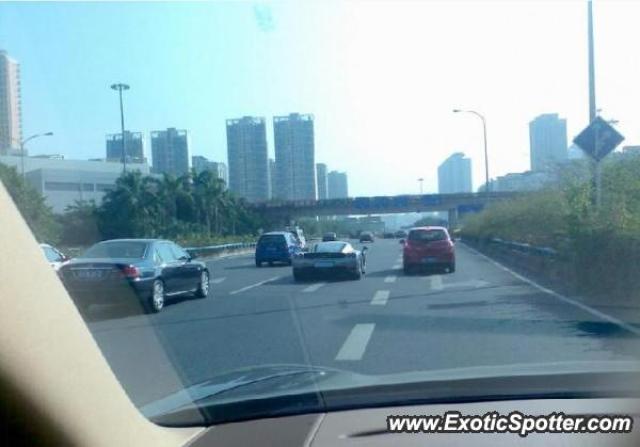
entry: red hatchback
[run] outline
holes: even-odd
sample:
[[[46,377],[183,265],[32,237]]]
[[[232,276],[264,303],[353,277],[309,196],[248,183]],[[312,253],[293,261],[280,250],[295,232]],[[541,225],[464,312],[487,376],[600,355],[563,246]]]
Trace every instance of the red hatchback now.
[[[403,269],[405,274],[410,273],[415,270],[433,268],[445,270],[451,273],[455,271],[455,246],[446,228],[433,226],[427,227],[418,227],[410,229],[406,240],[400,241],[403,246]]]

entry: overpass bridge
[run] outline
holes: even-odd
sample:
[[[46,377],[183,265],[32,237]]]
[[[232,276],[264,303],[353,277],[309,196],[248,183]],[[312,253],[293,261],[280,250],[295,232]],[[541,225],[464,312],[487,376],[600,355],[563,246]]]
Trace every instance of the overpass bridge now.
[[[252,209],[264,216],[275,221],[289,222],[297,218],[304,217],[347,215],[362,215],[444,211],[448,211],[450,225],[455,225],[460,214],[481,211],[487,204],[514,197],[523,194],[516,192],[492,192],[488,193],[471,193],[437,194],[362,197],[335,199],[286,201],[276,200],[250,204]]]

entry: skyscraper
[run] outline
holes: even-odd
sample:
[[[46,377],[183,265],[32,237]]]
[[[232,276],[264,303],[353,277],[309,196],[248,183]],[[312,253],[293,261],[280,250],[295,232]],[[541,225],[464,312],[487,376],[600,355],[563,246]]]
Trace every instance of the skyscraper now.
[[[0,154],[6,154],[12,149],[19,149],[22,138],[21,93],[20,86],[20,68],[18,62],[9,57],[6,51],[0,50]]]
[[[438,190],[440,194],[453,193],[472,192],[472,177],[471,160],[462,153],[458,152],[451,155],[438,167]]]
[[[125,138],[127,158],[127,162],[141,163],[145,162],[144,155],[144,140],[142,132],[135,132],[125,131]],[[122,136],[121,132],[116,134],[108,134],[106,137],[106,161],[111,162],[122,162]]]
[[[192,168],[197,172],[195,173],[200,173],[207,170],[213,173],[216,178],[221,179],[228,185],[227,167],[225,163],[212,161],[203,156],[192,156]]]
[[[165,173],[178,176],[188,173],[190,167],[189,164],[190,159],[189,154],[189,136],[187,130],[180,130],[173,128],[168,128],[167,130],[151,132],[152,166],[152,172],[158,174]]]
[[[557,114],[544,114],[537,117],[529,123],[531,171],[535,171],[544,170],[563,160],[567,159],[567,139],[566,120],[559,118]]]
[[[269,175],[270,189],[271,193],[269,198],[273,198],[274,193],[276,189],[275,183],[276,173],[276,163],[274,159],[269,158],[268,163],[269,168],[268,171]]]
[[[229,189],[240,197],[245,198],[250,201],[261,201],[270,199],[270,185],[265,121],[263,117],[254,117],[247,116],[237,119],[230,119],[226,121],[227,144],[229,171]]]
[[[276,189],[274,197],[287,200],[316,199],[316,179],[314,148],[314,116],[309,114],[304,115],[293,113],[286,116],[277,116],[273,118],[276,165]]]
[[[328,184],[328,199],[341,198],[348,198],[348,187],[347,174],[343,172],[332,171],[327,174]]]
[[[328,199],[328,186],[327,169],[327,165],[323,163],[317,163],[316,166],[317,191],[318,199]]]

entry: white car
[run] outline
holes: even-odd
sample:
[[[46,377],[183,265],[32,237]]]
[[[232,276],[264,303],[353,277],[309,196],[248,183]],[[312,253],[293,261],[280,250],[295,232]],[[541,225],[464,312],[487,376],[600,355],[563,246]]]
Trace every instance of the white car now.
[[[58,250],[51,245],[42,243],[43,244],[39,244],[44,253],[45,256],[52,267],[57,271],[63,263],[69,259],[68,257]]]
[[[298,281],[303,280],[315,275],[327,275],[336,276],[344,273],[354,279],[359,280],[365,272],[366,262],[366,247],[361,251],[354,249],[350,243],[341,241],[319,242],[307,252],[302,252],[293,257],[292,263],[294,280]]]

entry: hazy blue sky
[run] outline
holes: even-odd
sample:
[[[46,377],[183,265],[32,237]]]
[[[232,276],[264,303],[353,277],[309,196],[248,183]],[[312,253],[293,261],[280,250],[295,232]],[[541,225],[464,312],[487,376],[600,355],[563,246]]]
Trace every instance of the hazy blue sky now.
[[[24,134],[52,130],[56,136],[36,141],[30,147],[31,154],[60,152],[69,158],[104,157],[104,134],[119,131],[118,97],[108,86],[118,80],[132,85],[125,99],[127,129],[146,132],[172,126],[190,130],[193,153],[226,162],[225,119],[248,115],[265,116],[268,120],[269,152],[273,156],[271,117],[291,112],[314,113],[316,120],[316,159],[334,169],[348,171],[351,195],[415,193],[418,189],[417,177],[425,177],[425,190],[436,191],[436,166],[453,151],[463,151],[474,160],[474,185],[483,182],[481,126],[475,117],[450,113],[453,107],[472,108],[484,113],[488,119],[490,157],[492,176],[529,169],[528,122],[539,113],[556,112],[568,119],[569,140],[587,124],[586,5],[584,1],[544,2],[381,2],[320,2],[258,3],[0,3],[0,46],[21,63]],[[640,54],[635,47],[635,31],[640,20],[640,2],[601,1],[595,2],[598,107],[603,107],[603,117],[618,119],[627,144],[640,144]]]

